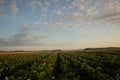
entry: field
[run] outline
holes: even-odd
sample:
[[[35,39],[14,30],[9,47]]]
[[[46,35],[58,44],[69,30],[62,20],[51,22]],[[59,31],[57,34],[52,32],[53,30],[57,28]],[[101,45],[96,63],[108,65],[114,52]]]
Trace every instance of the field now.
[[[0,52],[0,80],[120,80],[120,50],[112,50],[108,49],[110,50],[84,50],[66,51],[47,52],[6,52]]]

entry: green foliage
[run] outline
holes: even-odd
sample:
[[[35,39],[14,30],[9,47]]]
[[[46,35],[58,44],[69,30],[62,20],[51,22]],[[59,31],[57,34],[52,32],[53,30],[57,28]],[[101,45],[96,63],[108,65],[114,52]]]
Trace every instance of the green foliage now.
[[[120,80],[120,50],[85,50],[81,51],[73,51],[63,52],[55,53],[57,52],[49,53],[26,54],[22,54],[0,55],[0,80]]]

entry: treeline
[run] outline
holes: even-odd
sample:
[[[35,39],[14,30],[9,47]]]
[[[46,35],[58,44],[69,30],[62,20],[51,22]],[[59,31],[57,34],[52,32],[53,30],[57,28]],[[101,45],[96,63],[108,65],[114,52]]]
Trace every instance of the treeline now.
[[[83,50],[120,50],[120,47],[106,47],[104,48],[86,48]]]

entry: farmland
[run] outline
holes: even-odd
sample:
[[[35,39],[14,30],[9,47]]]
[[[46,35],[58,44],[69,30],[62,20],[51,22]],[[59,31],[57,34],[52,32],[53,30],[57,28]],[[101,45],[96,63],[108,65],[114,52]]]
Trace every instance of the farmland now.
[[[0,80],[120,80],[120,50],[114,50],[108,49],[110,50],[81,50],[67,51],[49,52],[35,52],[17,53],[16,54],[13,51],[11,55],[9,51],[8,54],[5,52],[0,52]]]

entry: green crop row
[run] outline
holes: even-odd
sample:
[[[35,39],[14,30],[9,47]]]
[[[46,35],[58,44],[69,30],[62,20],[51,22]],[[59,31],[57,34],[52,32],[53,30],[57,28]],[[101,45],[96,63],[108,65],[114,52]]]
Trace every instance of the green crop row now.
[[[120,51],[118,50],[111,50],[113,51],[107,50],[102,50],[104,51],[98,50],[84,50],[82,51],[76,51],[58,52],[42,53],[28,54],[14,54],[8,55],[6,54],[0,55],[0,80],[120,80]]]

